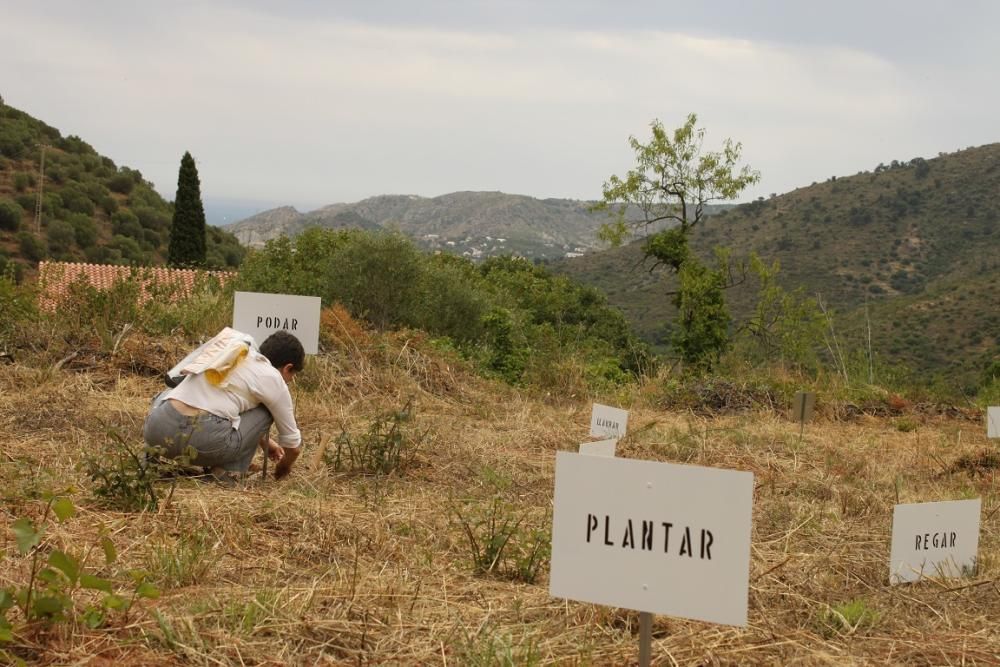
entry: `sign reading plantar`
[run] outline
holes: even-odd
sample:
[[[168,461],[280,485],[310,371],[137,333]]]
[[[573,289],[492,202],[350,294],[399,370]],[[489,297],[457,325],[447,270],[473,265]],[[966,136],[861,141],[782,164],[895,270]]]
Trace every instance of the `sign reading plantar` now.
[[[975,567],[978,547],[981,499],[896,505],[894,510],[890,570],[890,583],[894,584],[918,581],[923,577],[958,577],[972,573]]]
[[[987,438],[1000,438],[1000,407],[987,407]]]
[[[596,403],[593,404],[590,433],[591,437],[614,438],[622,438],[625,434],[629,415],[628,411]]]
[[[551,596],[732,625],[746,625],[753,483],[753,473],[710,468],[557,452],[550,585]]]
[[[321,301],[320,297],[243,292],[235,292],[233,328],[253,336],[258,345],[276,331],[285,330],[298,338],[307,354],[316,354],[318,350],[318,342]]]

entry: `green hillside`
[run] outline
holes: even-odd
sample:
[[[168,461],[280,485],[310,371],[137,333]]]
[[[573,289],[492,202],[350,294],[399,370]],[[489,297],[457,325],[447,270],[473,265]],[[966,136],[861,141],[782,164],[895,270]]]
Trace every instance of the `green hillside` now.
[[[818,296],[841,316],[843,326],[857,331],[864,322],[863,309],[867,300],[873,331],[872,348],[886,360],[901,361],[920,373],[938,374],[951,381],[971,382],[986,362],[997,355],[999,330],[997,278],[1000,273],[1000,143],[942,155],[934,159],[892,163],[850,177],[836,178],[765,200],[761,199],[716,215],[694,231],[693,242],[700,254],[707,257],[716,244],[731,247],[737,257],[754,251],[767,260],[781,263],[781,284],[787,288],[803,287],[807,294]],[[605,290],[611,302],[622,309],[644,339],[661,347],[673,316],[666,294],[671,288],[668,275],[643,263],[640,242],[627,246],[556,263],[553,269]],[[727,293],[735,314],[746,313],[754,292],[749,282]]]
[[[139,171],[115,164],[113,160],[99,154],[81,138],[72,135],[63,137],[60,130],[0,102],[0,269],[12,261],[20,274],[44,259],[100,263],[151,265],[164,264],[172,215],[172,204],[165,201]],[[214,268],[236,267],[245,253],[233,235],[218,228],[208,227],[208,264]],[[41,218],[36,226],[36,205],[40,185],[43,191]],[[40,177],[42,145],[44,149],[44,182]]]

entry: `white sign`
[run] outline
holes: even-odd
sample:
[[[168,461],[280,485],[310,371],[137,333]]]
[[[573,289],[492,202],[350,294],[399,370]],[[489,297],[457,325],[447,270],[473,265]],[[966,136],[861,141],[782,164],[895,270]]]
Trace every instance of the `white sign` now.
[[[318,350],[319,326],[321,303],[321,297],[242,292],[235,292],[233,329],[252,335],[258,346],[272,334],[280,330],[285,330],[298,338],[307,354],[316,354]]]
[[[557,451],[551,561],[550,592],[552,596],[648,612],[740,626],[746,626],[753,487],[753,474],[746,472],[618,458],[603,458]]]
[[[629,413],[628,411],[595,403],[592,410],[590,437],[620,438],[625,436]]]
[[[614,457],[616,452],[617,438],[598,441],[580,444],[579,449],[579,453],[584,455],[610,457]]]
[[[987,407],[987,438],[1000,438],[1000,407]]]
[[[978,547],[981,499],[896,505],[894,509],[890,565],[890,584],[918,581],[922,576],[941,577],[960,577],[971,572],[975,567]]]

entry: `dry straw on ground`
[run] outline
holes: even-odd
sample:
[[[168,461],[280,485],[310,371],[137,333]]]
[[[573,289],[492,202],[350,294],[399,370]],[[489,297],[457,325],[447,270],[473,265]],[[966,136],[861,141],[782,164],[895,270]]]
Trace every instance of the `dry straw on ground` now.
[[[96,631],[77,621],[24,627],[8,650],[29,663],[86,665],[561,664],[627,664],[636,660],[637,613],[549,598],[545,568],[534,584],[503,576],[477,575],[456,508],[484,506],[498,494],[530,525],[546,526],[551,519],[554,453],[586,440],[590,401],[543,400],[476,377],[415,334],[375,335],[331,314],[324,323],[327,352],[312,360],[294,391],[307,451],[291,479],[233,489],[182,479],[168,502],[154,512],[109,511],[94,498],[82,462],[109,449],[112,429],[137,446],[149,398],[162,386],[151,370],[171,366],[176,351],[132,336],[112,355],[83,352],[57,369],[19,362],[0,366],[0,514],[4,537],[0,587],[25,582],[29,565],[16,551],[9,526],[18,517],[40,517],[40,492],[72,486],[78,517],[50,528],[44,544],[83,552],[104,526],[126,567],[147,570],[163,595]],[[956,415],[857,416],[843,421],[829,405],[799,439],[799,427],[760,402],[723,416],[657,409],[655,386],[633,392],[632,433],[619,449],[622,456],[751,470],[756,482],[748,628],[737,629],[662,617],[654,619],[654,664],[1000,665],[1000,503],[996,491],[996,465],[981,422]],[[984,505],[978,572],[970,578],[891,587],[886,584],[892,504],[980,496]],[[412,397],[421,445],[403,472],[382,477],[330,470],[327,456],[342,430],[362,430],[377,413],[399,408]]]

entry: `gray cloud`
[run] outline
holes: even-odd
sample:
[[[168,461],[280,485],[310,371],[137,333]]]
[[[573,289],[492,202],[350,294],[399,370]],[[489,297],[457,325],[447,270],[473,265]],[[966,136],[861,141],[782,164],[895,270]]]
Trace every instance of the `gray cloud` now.
[[[494,189],[543,196],[598,197],[603,180],[630,167],[627,135],[645,136],[651,118],[676,126],[690,110],[698,112],[711,148],[728,135],[744,142],[746,160],[763,172],[763,182],[751,195],[779,192],[890,161],[996,141],[993,114],[1000,97],[990,84],[1000,50],[986,30],[998,24],[994,3],[959,3],[946,12],[928,3],[841,3],[815,15],[797,3],[717,3],[687,7],[671,2],[421,3],[137,3],[99,2],[16,5],[6,9],[0,37],[8,46],[0,56],[4,99],[67,132],[81,135],[116,161],[137,167],[171,198],[180,154],[189,149],[196,156],[206,197],[267,200],[307,207],[390,192],[430,195],[461,189]]]

